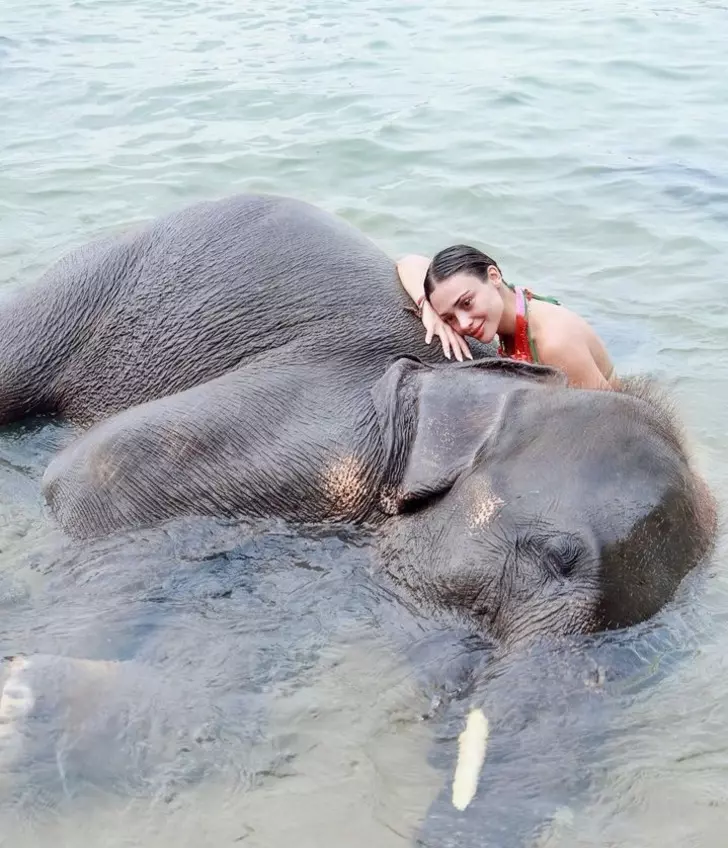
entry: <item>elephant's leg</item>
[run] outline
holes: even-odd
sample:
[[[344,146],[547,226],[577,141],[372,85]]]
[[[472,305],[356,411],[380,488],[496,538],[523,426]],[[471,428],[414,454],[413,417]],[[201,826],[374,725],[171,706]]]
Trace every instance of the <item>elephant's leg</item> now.
[[[52,784],[63,794],[67,794],[65,756],[77,748],[81,727],[101,720],[109,721],[112,714],[107,708],[110,693],[118,683],[124,664],[102,661],[90,661],[46,655],[13,658],[0,669],[0,788],[4,793],[16,791],[22,782],[23,791],[30,789],[49,793]],[[109,741],[118,735],[121,724],[107,733]],[[113,712],[121,721],[125,720],[122,709]],[[109,752],[106,747],[104,756],[108,759]]]
[[[49,655],[32,655],[15,658],[0,668],[0,806],[9,802],[36,804],[40,796],[46,805],[64,797],[72,797],[94,787],[125,794],[163,794],[198,777],[203,770],[223,756],[216,746],[215,707],[202,686],[195,690],[196,680],[172,680],[159,673],[159,669],[135,661],[115,662]]]
[[[325,363],[300,365],[277,364],[261,361],[192,389],[127,410],[95,426],[51,462],[43,479],[45,497],[66,532],[83,538],[184,515],[267,516],[306,520],[355,519],[367,513],[379,482],[373,455],[379,448],[369,394],[346,389],[340,372]]]

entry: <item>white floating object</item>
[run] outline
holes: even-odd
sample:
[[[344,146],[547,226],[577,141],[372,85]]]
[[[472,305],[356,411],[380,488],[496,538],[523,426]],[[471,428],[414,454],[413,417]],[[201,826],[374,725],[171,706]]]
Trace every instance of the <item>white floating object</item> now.
[[[458,757],[453,783],[452,796],[452,803],[460,811],[464,810],[472,800],[476,792],[481,770],[485,759],[489,727],[488,721],[481,709],[472,709],[468,716],[465,729],[459,736]]]
[[[0,693],[0,723],[12,721],[27,715],[33,708],[35,699],[29,686],[21,680],[22,675],[28,664],[27,660],[21,656],[10,661],[9,674]]]
[[[8,740],[13,738],[17,735],[16,722],[31,712],[35,702],[35,698],[30,687],[22,681],[22,675],[28,664],[24,658],[20,657],[13,659],[10,663],[8,676],[0,692],[0,740],[5,748]]]

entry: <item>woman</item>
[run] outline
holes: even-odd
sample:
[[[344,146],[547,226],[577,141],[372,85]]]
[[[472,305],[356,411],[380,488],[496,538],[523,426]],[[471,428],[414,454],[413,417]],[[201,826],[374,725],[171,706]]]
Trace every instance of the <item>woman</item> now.
[[[423,256],[407,256],[396,264],[402,285],[415,303],[426,331],[426,344],[435,334],[439,336],[447,359],[453,351],[458,360],[472,356],[464,337],[469,336],[488,344],[498,335],[500,356],[553,366],[565,372],[570,386],[591,389],[609,389],[617,386],[613,367],[603,342],[586,321],[551,298],[542,298],[525,289],[506,283],[496,262],[476,248],[465,245],[455,245],[442,250],[430,262]]]

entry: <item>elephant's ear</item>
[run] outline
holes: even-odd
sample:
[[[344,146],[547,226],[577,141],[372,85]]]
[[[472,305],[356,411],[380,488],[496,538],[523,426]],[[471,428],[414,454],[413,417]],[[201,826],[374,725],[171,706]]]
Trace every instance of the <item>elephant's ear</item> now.
[[[461,474],[470,467],[476,454],[497,426],[505,392],[488,390],[473,364],[433,368],[414,358],[401,358],[392,364],[371,390],[383,444],[386,482],[381,505],[383,510],[393,514],[413,509],[421,502],[447,492]]]

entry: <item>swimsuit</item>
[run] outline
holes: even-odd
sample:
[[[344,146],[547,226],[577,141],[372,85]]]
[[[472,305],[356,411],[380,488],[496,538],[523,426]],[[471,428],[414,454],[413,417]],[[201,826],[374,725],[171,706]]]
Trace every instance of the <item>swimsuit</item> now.
[[[528,317],[528,302],[533,299],[544,301],[559,305],[559,301],[554,298],[536,295],[526,288],[510,286],[506,284],[516,294],[516,308],[515,331],[513,336],[506,339],[500,339],[498,349],[498,355],[520,361],[538,364],[540,362],[537,350],[531,335]]]

